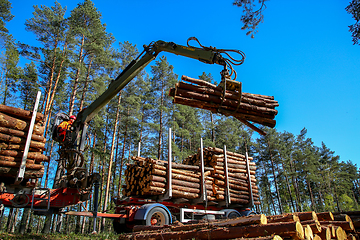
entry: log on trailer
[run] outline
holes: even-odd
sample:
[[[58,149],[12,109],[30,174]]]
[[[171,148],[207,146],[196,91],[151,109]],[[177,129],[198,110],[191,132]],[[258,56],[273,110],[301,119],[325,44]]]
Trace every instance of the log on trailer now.
[[[0,105],[0,180],[4,182],[9,182],[9,178],[15,179],[17,176],[21,161],[24,154],[25,145],[33,112],[22,109],[4,105]],[[35,123],[26,160],[26,169],[24,177],[25,178],[24,183],[29,179],[41,178],[44,173],[44,167],[42,162],[49,162],[49,158],[42,153],[45,148],[46,139],[44,137],[44,117],[42,113],[37,113],[35,119]]]
[[[167,176],[168,176],[167,162],[150,158],[132,157],[134,164],[127,164],[127,168],[125,171],[125,184],[123,191],[123,196],[134,196],[143,197],[164,195],[168,190]],[[229,157],[227,161],[233,161],[232,165],[228,170],[228,177],[229,195],[231,203],[243,205],[254,204],[259,204],[259,200],[258,189],[256,185],[255,171],[256,169],[254,162],[250,161],[251,168],[250,175],[251,183],[248,182],[249,178],[246,171],[237,171],[236,167],[242,169],[246,169],[246,160],[244,155],[227,151]],[[202,193],[201,188],[202,184],[201,179],[201,172],[199,166],[199,153],[186,159],[196,159],[196,165],[194,161],[190,163],[186,160],[181,164],[173,163],[171,185],[172,183],[172,198],[181,198],[191,200],[200,198]],[[224,169],[221,165],[222,170],[216,169],[217,164],[222,165],[224,161],[224,157],[220,158],[211,158],[216,154],[224,154],[223,150],[215,148],[204,148],[204,158],[212,161],[205,161],[204,186],[206,189],[206,196],[209,201],[216,202],[224,202],[226,198],[226,182]],[[250,195],[250,187],[252,191],[252,195]]]

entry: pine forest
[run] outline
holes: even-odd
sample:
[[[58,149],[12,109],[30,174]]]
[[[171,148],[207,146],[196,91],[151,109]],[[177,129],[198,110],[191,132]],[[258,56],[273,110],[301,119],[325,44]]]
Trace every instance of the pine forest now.
[[[257,166],[256,175],[260,203],[254,211],[268,215],[276,215],[284,213],[314,211],[319,212],[330,211],[334,212],[359,210],[358,201],[360,197],[360,180],[357,166],[349,160],[345,162],[323,143],[317,147],[307,133],[306,126],[295,133],[277,131],[276,128],[259,127],[268,134],[264,136],[258,134],[234,117],[228,117],[197,108],[175,104],[168,93],[182,77],[173,71],[173,67],[165,56],[160,56],[138,75],[105,106],[100,111],[89,124],[85,157],[85,167],[91,172],[98,172],[101,177],[99,212],[114,213],[114,204],[111,199],[121,194],[125,183],[124,173],[133,156],[137,156],[139,143],[142,156],[166,161],[168,154],[168,128],[172,129],[172,154],[174,162],[181,163],[184,159],[198,151],[202,137],[204,147],[226,148],[230,151],[244,154],[248,152]],[[26,20],[24,28],[33,34],[37,41],[36,46],[18,42],[6,28],[5,21],[9,21],[14,17],[8,9],[1,27],[1,53],[0,57],[1,77],[0,98],[1,104],[28,110],[32,110],[38,90],[42,92],[39,110],[45,117],[45,131],[44,136],[47,140],[44,153],[51,161],[43,163],[45,167],[44,175],[38,182],[39,187],[50,188],[54,186],[56,177],[64,173],[59,166],[58,144],[51,139],[53,120],[55,115],[60,112],[70,115],[75,115],[95,100],[122,71],[142,50],[130,42],[118,42],[107,30],[101,14],[96,8],[91,0],[85,0],[72,9],[67,9],[57,2],[48,5],[34,6],[32,18]],[[58,215],[45,217],[33,215],[28,209],[16,208],[6,208],[0,219],[0,231],[15,232],[34,232],[51,231],[89,233],[93,228],[93,222],[91,218],[75,216],[64,216],[62,227],[57,225]],[[97,219],[97,227],[103,231],[113,231],[112,221]],[[217,85],[211,74],[204,72],[200,75],[194,77]],[[80,211],[82,206],[72,206],[65,210]],[[20,59],[26,59],[27,63],[21,67],[19,63]],[[51,220],[51,226],[44,230],[45,222]],[[86,206],[91,207],[93,203],[89,201]],[[8,0],[2,2],[9,7]]]

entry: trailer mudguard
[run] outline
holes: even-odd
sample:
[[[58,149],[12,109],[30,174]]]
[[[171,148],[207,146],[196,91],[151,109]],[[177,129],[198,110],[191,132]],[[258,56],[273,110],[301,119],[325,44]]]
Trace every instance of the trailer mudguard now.
[[[149,211],[155,207],[160,207],[164,209],[169,215],[170,224],[172,224],[172,215],[168,208],[162,204],[158,203],[153,203],[151,204],[145,204],[140,207],[136,212],[135,215],[134,220],[146,220],[147,215]]]

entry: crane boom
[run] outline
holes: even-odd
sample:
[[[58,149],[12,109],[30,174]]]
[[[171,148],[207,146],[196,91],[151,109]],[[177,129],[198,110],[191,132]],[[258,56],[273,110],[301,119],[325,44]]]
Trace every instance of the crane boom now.
[[[106,91],[84,110],[79,113],[76,120],[73,125],[75,127],[82,124],[87,124],[100,110],[103,107],[135,77],[140,72],[152,61],[156,58],[159,53],[163,51],[195,59],[205,63],[212,64],[226,65],[225,61],[221,55],[213,50],[179,45],[172,42],[167,42],[159,40],[159,41],[153,43],[148,46],[144,46],[144,51],[124,69],[124,71],[111,83]]]
[[[223,66],[226,68],[227,63],[225,58],[221,55],[219,51],[214,48],[204,48],[206,47],[199,48],[191,46],[184,46],[176,44],[172,42],[167,42],[159,40],[148,45],[149,46],[144,45],[144,51],[124,69],[122,73],[113,81],[111,83],[105,92],[100,96],[86,108],[79,113],[75,122],[73,124],[72,141],[73,145],[78,137],[78,133],[82,130],[82,135],[80,143],[76,145],[80,146],[81,151],[84,140],[88,122],[114,97],[138,74],[152,61],[156,58],[159,53],[163,51],[195,59],[208,64],[218,64]],[[194,38],[190,38],[190,40],[194,40]]]

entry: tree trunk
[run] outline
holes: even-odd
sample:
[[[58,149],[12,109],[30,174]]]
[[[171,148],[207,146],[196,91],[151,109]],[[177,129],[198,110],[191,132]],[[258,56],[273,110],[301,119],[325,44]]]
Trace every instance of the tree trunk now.
[[[49,124],[50,114],[51,108],[53,104],[54,99],[56,92],[57,86],[60,79],[62,68],[65,61],[66,52],[67,46],[67,42],[65,42],[64,45],[62,57],[62,60],[59,66],[59,71],[58,71],[56,80],[53,88],[50,92],[51,88],[48,92],[48,94],[49,96],[51,92],[51,96],[50,99],[47,99],[46,102],[44,110],[45,120],[45,136],[44,134],[45,138],[47,134],[47,127]]]
[[[124,160],[125,150],[127,138],[128,120],[129,114],[129,110],[128,108],[127,119],[125,125],[125,129],[123,143],[122,154],[120,164],[119,177],[118,190],[118,194],[116,195],[120,196],[122,183],[122,173],[124,164]]]
[[[310,183],[310,181],[306,179],[306,183],[308,187],[309,193],[311,200],[312,210],[316,212],[317,210],[315,203],[313,194],[312,189]]]
[[[84,85],[82,92],[82,95],[80,103],[79,111],[81,111],[82,110],[84,105],[85,97],[87,90],[90,74],[90,70],[92,65],[92,62],[94,57],[93,54],[90,60],[90,63],[88,64],[87,73],[85,80]]]
[[[75,104],[75,100],[78,88],[80,73],[80,66],[79,66],[76,71],[76,75],[75,76],[73,85],[72,92],[70,96],[69,109],[69,115],[73,115],[74,108]],[[81,65],[83,61],[83,55],[84,47],[85,37],[83,34],[82,42],[80,47],[80,51],[78,61],[79,65]]]
[[[103,212],[106,212],[107,211],[107,207],[109,194],[110,182],[112,174],[112,167],[114,156],[115,142],[117,133],[118,121],[120,112],[121,94],[120,92],[118,99],[116,115],[112,138],[110,155],[108,167],[108,171],[106,184],[105,193],[104,199]],[[105,223],[105,218],[102,218],[102,224],[104,227]]]
[[[210,112],[211,126],[211,139],[214,144],[215,142],[215,126],[213,118],[213,114],[214,113]]]
[[[28,226],[28,223],[30,215],[30,208],[25,208],[23,212],[19,229],[19,233],[22,234],[26,233],[26,230]]]
[[[50,232],[50,230],[52,222],[52,214],[46,214],[44,225],[42,232],[44,234],[49,234]]]
[[[161,158],[162,152],[162,144],[163,126],[163,114],[164,96],[164,86],[162,86],[161,93],[160,109],[159,118],[159,124],[158,147],[158,159],[163,159]]]
[[[116,146],[115,155],[116,153],[115,157],[115,161],[114,165],[115,171],[113,173],[113,178],[115,182],[116,176],[115,177],[116,173],[116,170],[118,165],[119,155],[120,136],[120,129],[118,129],[117,136]],[[116,191],[116,184],[113,184],[112,189],[113,195],[114,195],[119,191]],[[121,118],[121,117],[120,117],[118,126],[119,124],[120,126]],[[116,195],[119,196],[120,198],[120,195]]]
[[[268,139],[268,145],[269,149],[270,159],[272,167],[272,172],[274,180],[274,183],[276,191],[277,198],[279,206],[280,214],[284,213],[283,212],[282,204],[279,191],[278,184],[276,179],[278,178],[276,178],[274,162],[272,154],[270,144]]]
[[[293,174],[292,178],[293,186],[295,191],[296,201],[297,212],[301,212],[302,211],[301,200],[299,191],[296,177]],[[293,165],[293,163],[294,162],[290,161],[290,167],[292,172],[296,173],[296,169]]]
[[[81,216],[76,216],[75,229],[75,231],[74,231],[76,234],[80,233],[81,227]],[[78,212],[81,212],[82,209],[81,204],[77,204]]]
[[[283,161],[281,161],[282,163],[282,168],[285,178],[286,184],[290,199],[291,202],[292,212],[298,211],[297,210],[295,207],[293,198],[290,184],[288,177],[288,175],[285,169]]]
[[[82,220],[81,225],[81,229],[80,233],[83,234],[85,233],[86,219],[86,217],[83,217]],[[86,201],[85,204],[85,208],[88,209],[88,207],[89,201]]]

